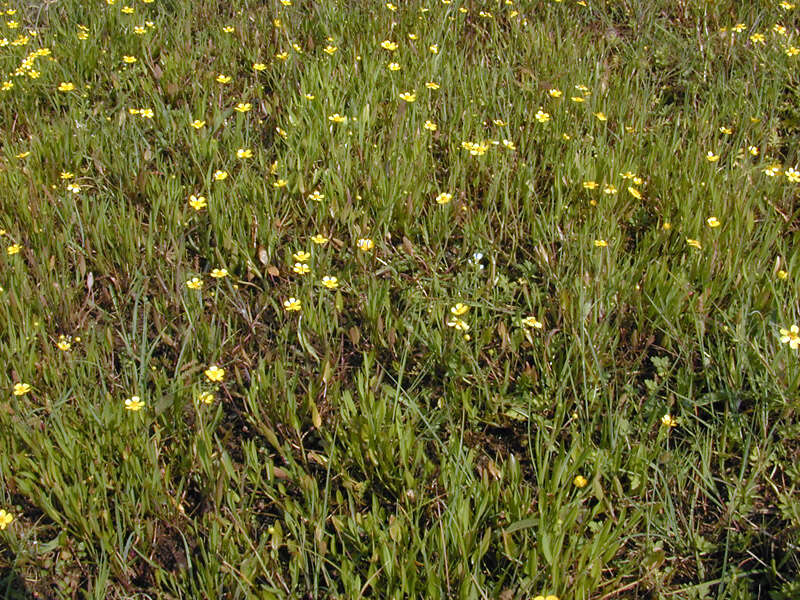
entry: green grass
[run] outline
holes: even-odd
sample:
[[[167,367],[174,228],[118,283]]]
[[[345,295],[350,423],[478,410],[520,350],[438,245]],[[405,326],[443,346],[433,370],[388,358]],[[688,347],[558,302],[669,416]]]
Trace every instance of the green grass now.
[[[0,588],[4,598],[528,598],[551,595],[569,599],[651,598],[792,600],[800,594],[799,351],[781,342],[781,331],[800,321],[798,206],[800,111],[799,7],[766,0],[538,1],[411,0],[391,9],[382,1],[158,0],[115,1],[6,3],[0,25],[0,360],[0,508],[14,518],[0,533]],[[212,364],[225,370],[219,383],[204,374]],[[138,412],[124,408],[133,395],[145,404]],[[204,196],[208,205],[195,211],[189,196]],[[300,300],[301,311],[284,310],[289,297]],[[457,302],[470,308],[456,319],[450,310]],[[337,277],[338,289],[322,286],[323,276]]]

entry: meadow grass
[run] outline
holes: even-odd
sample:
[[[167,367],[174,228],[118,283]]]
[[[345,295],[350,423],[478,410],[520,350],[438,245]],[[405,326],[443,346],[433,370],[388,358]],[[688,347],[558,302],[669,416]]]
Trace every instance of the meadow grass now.
[[[0,29],[0,356],[0,589],[5,598],[415,598],[511,599],[714,598],[800,598],[800,470],[798,284],[800,37],[795,0],[394,1],[54,0],[4,3]]]

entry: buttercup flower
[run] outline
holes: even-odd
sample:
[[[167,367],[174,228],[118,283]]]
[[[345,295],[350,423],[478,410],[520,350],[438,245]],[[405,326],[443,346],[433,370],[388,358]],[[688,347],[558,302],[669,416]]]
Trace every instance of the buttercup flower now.
[[[250,103],[238,103],[234,108],[235,111],[242,113],[247,112],[252,109],[252,104]]]
[[[463,320],[457,317],[454,317],[447,321],[447,325],[456,329],[460,331],[469,331],[469,325]]]
[[[603,239],[597,239],[593,242],[595,247],[607,247],[608,245],[607,241]]]
[[[399,95],[400,99],[401,99],[408,103],[413,103],[416,99],[416,95],[410,92],[404,92]]]
[[[317,190],[315,190],[315,191],[308,195],[308,199],[314,201],[321,201],[326,196]]]
[[[437,129],[437,125],[433,122],[429,120],[426,120],[423,126],[424,129],[431,131],[436,131]]]
[[[287,312],[296,312],[301,311],[302,308],[301,301],[293,297],[291,297],[283,302],[284,308]]]
[[[295,260],[299,262],[307,262],[310,258],[311,257],[310,253],[309,253],[305,251],[301,250],[296,252],[293,255],[294,260]]]
[[[296,262],[293,267],[294,272],[300,275],[304,275],[310,272],[310,268],[306,263]]]
[[[784,344],[789,344],[790,348],[794,350],[798,349],[800,346],[800,328],[796,325],[792,325],[789,330],[782,328],[780,330],[780,336],[781,334],[780,342]]]
[[[207,202],[205,196],[199,196],[191,195],[189,199],[189,204],[195,211],[199,211],[207,207]]]
[[[14,516],[10,513],[3,509],[0,509],[0,530],[5,530],[10,523],[14,520]]]
[[[329,276],[327,275],[322,278],[321,282],[323,286],[329,289],[336,289],[338,286],[338,279],[334,276]]]
[[[362,238],[357,241],[357,247],[361,250],[366,252],[372,250],[374,247],[374,242],[370,239],[366,238]]]
[[[250,158],[254,155],[251,149],[245,149],[241,148],[237,150],[237,158],[242,159]]]
[[[209,381],[218,383],[224,381],[225,369],[221,368],[216,365],[210,365],[204,372],[205,376]]]
[[[398,46],[398,44],[394,42],[388,40],[384,40],[381,44],[382,48],[391,52],[397,50]]]
[[[227,84],[231,82],[232,78],[229,76],[223,74],[219,74],[216,78],[216,82],[223,84]]]
[[[694,239],[688,238],[686,238],[686,244],[690,246],[698,249],[702,249],[702,245],[701,245],[700,241]]]
[[[450,313],[456,316],[460,316],[463,315],[469,311],[469,306],[463,304],[459,302],[450,308]]]
[[[16,383],[13,387],[13,396],[22,396],[30,392],[31,388],[31,385],[26,383]]]
[[[452,194],[445,192],[441,192],[436,198],[436,202],[441,205],[449,203],[452,199]]]
[[[214,172],[213,176],[214,180],[218,181],[222,181],[228,177],[228,173],[222,170],[218,170]]]
[[[669,428],[677,427],[677,420],[667,412],[661,419],[662,426]]]
[[[706,221],[709,227],[714,228],[719,227],[721,223],[720,222],[716,217],[712,216],[706,220]]]
[[[586,486],[588,484],[588,480],[584,477],[581,475],[577,475],[573,480],[573,484],[578,488],[582,488]]]
[[[12,244],[7,247],[7,254],[9,255],[13,255],[17,254],[21,251],[22,247],[20,244]]]
[[[223,268],[214,268],[210,273],[211,278],[219,279],[227,277],[229,273],[228,273],[227,269]]]
[[[209,391],[203,391],[197,396],[198,401],[204,404],[211,404],[214,400],[215,397],[213,393]]]
[[[125,399],[124,404],[125,409],[134,412],[141,410],[145,405],[144,401],[141,400],[139,396],[135,396]]]
[[[186,285],[191,289],[196,290],[202,289],[203,285],[203,280],[195,276],[190,279],[186,281]]]
[[[521,320],[523,326],[538,329],[543,329],[543,323],[539,321],[533,316],[529,316]]]
[[[202,128],[206,125],[206,121],[202,120],[197,120],[192,121],[190,125],[194,128],[198,130]]]
[[[321,234],[317,234],[310,238],[312,242],[318,245],[322,245],[328,242],[329,238]]]
[[[74,84],[70,82],[61,82],[58,87],[58,91],[62,92],[66,92],[73,91],[75,88]]]

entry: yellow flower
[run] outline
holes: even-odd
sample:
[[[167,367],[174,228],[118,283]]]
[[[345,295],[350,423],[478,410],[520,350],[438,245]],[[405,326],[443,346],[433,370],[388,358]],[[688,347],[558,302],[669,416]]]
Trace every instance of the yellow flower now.
[[[397,71],[401,69],[401,68],[399,64],[395,62],[390,62],[392,63],[389,63],[387,68],[391,71]]]
[[[362,238],[357,240],[357,247],[361,250],[366,252],[372,250],[374,247],[374,243],[372,239],[366,238]]]
[[[228,33],[233,33],[235,30],[235,28],[231,26],[227,26],[223,27],[223,32]]]
[[[22,396],[30,392],[31,388],[31,385],[26,383],[16,383],[13,387],[13,396]]]
[[[285,187],[288,183],[288,181],[280,178],[273,182],[273,187],[278,188]]]
[[[380,44],[383,49],[392,52],[398,49],[398,44],[392,41],[386,40],[385,40]]]
[[[453,317],[453,318],[447,321],[447,325],[456,329],[460,331],[469,331],[469,325],[463,320],[457,317]]]
[[[616,194],[618,190],[617,189],[614,185],[610,184],[606,184],[603,189],[603,193],[607,195],[612,195]]]
[[[608,245],[607,241],[603,239],[597,239],[593,242],[595,247],[607,247]]]
[[[310,253],[309,253],[305,251],[301,250],[296,252],[293,255],[294,260],[300,262],[307,262],[310,258],[311,257]]]
[[[542,110],[541,106],[535,115],[534,115],[537,121],[541,123],[545,123],[549,121],[550,119],[550,115]]]
[[[216,78],[216,82],[223,84],[227,84],[231,82],[232,78],[229,76],[223,74],[219,74]]]
[[[330,239],[321,234],[315,234],[311,239],[312,242],[318,245],[322,245],[328,242],[329,240]]]
[[[207,207],[207,202],[205,196],[199,196],[191,195],[189,199],[189,204],[195,211],[199,211]]]
[[[296,273],[302,276],[310,272],[310,268],[306,263],[296,262],[294,265],[292,270]]]
[[[190,289],[197,290],[202,289],[203,285],[203,280],[195,276],[188,280],[187,280],[186,284]]]
[[[521,322],[524,327],[529,327],[537,329],[543,329],[543,323],[539,321],[533,316],[529,316],[521,320]]]
[[[305,93],[304,96],[305,99],[310,100],[314,100],[315,98],[315,96],[309,93]]]
[[[134,412],[138,411],[143,408],[145,404],[138,396],[134,395],[135,396],[125,399],[124,403],[125,409]]]
[[[708,151],[706,155],[706,159],[710,162],[717,162],[719,159],[719,155],[714,154],[712,151]]]
[[[339,49],[335,46],[329,45],[324,48],[324,52],[325,52],[330,55],[332,55]]]
[[[329,289],[335,289],[339,286],[338,279],[334,276],[327,276],[327,275],[322,278],[321,282],[323,286]]]
[[[722,125],[719,129],[719,131],[725,135],[731,135],[733,132],[731,128],[723,126]]]
[[[134,12],[134,8],[129,6],[124,6],[120,11],[126,14],[133,14]]]
[[[643,197],[642,196],[641,192],[637,189],[633,187],[630,186],[626,188],[628,192],[637,199],[641,199]]]
[[[516,147],[513,141],[506,139],[502,139],[502,144],[507,148],[511,150],[516,150]]]
[[[7,247],[7,254],[9,255],[13,255],[17,254],[21,251],[22,247],[20,244],[13,244]]]
[[[706,221],[709,227],[714,228],[719,227],[721,223],[720,222],[715,216],[710,216]]]
[[[787,279],[788,275],[789,275],[787,271],[783,270],[779,270],[777,273],[777,277],[782,280],[783,280]]]
[[[549,95],[554,98],[559,98],[563,95],[562,91],[556,88],[551,88],[548,92]]]
[[[759,33],[753,33],[749,38],[751,42],[755,44],[755,43],[764,44],[765,42],[765,37],[763,34]]]
[[[438,44],[434,44],[429,46],[429,51],[434,54],[438,54],[439,50],[439,48]]]
[[[324,199],[325,195],[321,193],[317,190],[315,190],[310,194],[308,195],[308,199],[314,201],[318,201],[318,202]]]
[[[436,131],[437,129],[437,125],[433,122],[429,120],[426,120],[423,126],[426,130],[432,131]]]
[[[237,150],[237,158],[242,159],[250,158],[254,155],[251,149],[245,149],[241,148]]]
[[[784,173],[787,178],[790,182],[796,183],[800,182],[800,172],[793,167],[789,167]]]
[[[70,339],[63,334],[59,336],[59,339],[56,345],[58,349],[66,352],[71,349],[71,344]]]
[[[501,119],[493,119],[493,121],[492,121],[495,125],[499,127],[503,127],[507,125],[507,123]]]
[[[662,426],[672,428],[677,426],[677,420],[667,412],[661,419]]]
[[[255,71],[262,71],[266,70],[267,66],[266,64],[260,62],[256,62],[252,66]]]
[[[214,180],[218,181],[222,181],[228,177],[228,173],[225,171],[221,170],[217,170],[213,175]]]
[[[74,90],[75,88],[74,84],[70,82],[61,82],[58,87],[58,91],[64,92],[68,92]]]
[[[152,119],[154,115],[154,111],[149,108],[145,108],[147,109],[140,109],[139,113],[143,118]]]
[[[593,190],[597,188],[599,184],[596,182],[592,180],[587,180],[589,181],[584,181],[582,185],[586,189],[588,189]]]
[[[203,372],[209,381],[214,382],[222,382],[225,374],[225,369],[221,368],[216,365],[211,365]]]
[[[206,125],[206,121],[202,120],[197,120],[196,118],[191,124],[192,127],[198,130],[202,128]]]
[[[459,302],[450,308],[450,313],[456,316],[461,316],[465,314],[469,311],[469,306],[463,304]]]
[[[781,174],[781,165],[778,163],[774,163],[763,170],[764,174],[770,177],[774,177]]]
[[[252,106],[250,103],[238,103],[234,108],[237,112],[244,113],[250,110],[251,110]]]
[[[328,120],[333,122],[336,123],[342,123],[347,121],[347,117],[343,116],[338,113],[334,113],[334,114],[328,116]]]
[[[5,530],[10,523],[15,519],[12,514],[3,509],[0,509],[0,530]]]
[[[753,145],[749,145],[751,146],[748,146],[748,152],[753,156],[758,156],[759,152],[759,150],[758,146]]]
[[[280,60],[287,60],[289,56],[289,52],[283,51],[285,52],[276,53],[275,57]]]
[[[219,279],[223,278],[228,276],[229,273],[228,273],[227,269],[223,268],[215,268],[211,271],[210,275],[212,278]]]
[[[573,483],[577,488],[581,488],[585,487],[588,483],[587,479],[581,475],[578,475],[574,478]]]
[[[450,202],[452,198],[452,194],[445,192],[441,192],[436,198],[436,202],[441,205],[446,204]]]
[[[594,113],[594,114],[599,121],[607,121],[607,116],[602,112],[596,112],[598,113]]]
[[[301,311],[302,307],[301,301],[293,297],[288,298],[290,299],[285,300],[283,304],[284,308],[287,312],[296,312]]]
[[[3,82],[1,87],[2,91],[7,91],[13,88],[14,84],[11,80],[7,80]]]
[[[585,102],[585,98],[577,96],[570,97],[573,102],[580,103]]]
[[[66,180],[70,179],[74,177],[74,173],[67,171],[62,171],[60,174],[60,179],[62,180]]]
[[[790,348],[794,350],[798,349],[800,346],[800,328],[796,325],[792,325],[789,330],[782,328],[779,330],[781,335],[780,342],[784,344],[789,344]]]
[[[672,227],[670,222],[664,222],[662,226],[662,229],[666,231],[669,231],[671,228]]]
[[[434,82],[430,81],[432,82],[427,82],[425,85],[427,89],[436,90],[440,89],[440,85],[438,83]]]
[[[800,48],[797,47],[792,45],[793,46],[788,46],[785,50],[786,55],[792,57],[797,55],[800,54]]]
[[[25,151],[27,152],[23,152],[16,155],[16,158],[21,159],[25,158],[30,155],[30,151]]]
[[[204,404],[211,404],[214,400],[215,397],[213,393],[209,391],[203,391],[197,396],[198,401]]]
[[[408,92],[404,92],[399,95],[400,99],[401,99],[408,103],[412,103],[416,100],[416,96],[414,93]]]
[[[702,245],[699,241],[694,239],[686,238],[686,244],[690,246],[698,249],[702,249]]]

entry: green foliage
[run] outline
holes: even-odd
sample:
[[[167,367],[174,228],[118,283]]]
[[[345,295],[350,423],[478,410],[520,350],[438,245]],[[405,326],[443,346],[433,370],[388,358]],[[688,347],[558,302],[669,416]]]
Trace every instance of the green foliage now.
[[[0,28],[0,354],[6,367],[0,380],[0,589],[6,598],[504,598],[774,598],[797,598],[800,536],[798,389],[798,214],[798,10],[792,2],[538,1],[280,2],[65,0],[4,5]]]

